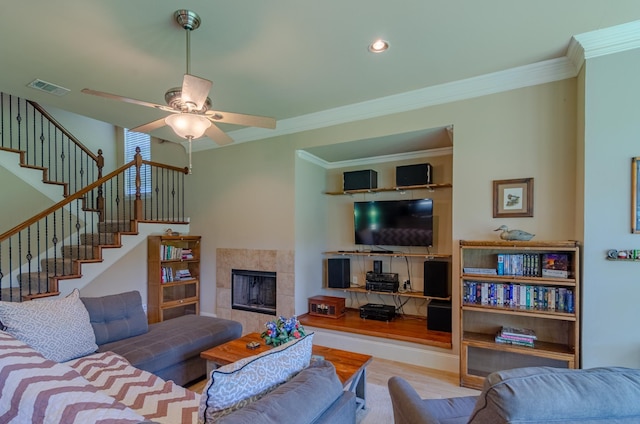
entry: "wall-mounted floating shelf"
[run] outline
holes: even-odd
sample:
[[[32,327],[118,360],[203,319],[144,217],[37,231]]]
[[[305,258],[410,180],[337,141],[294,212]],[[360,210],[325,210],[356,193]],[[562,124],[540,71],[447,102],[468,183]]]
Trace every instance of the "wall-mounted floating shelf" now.
[[[357,256],[372,256],[395,257],[410,257],[430,259],[443,258],[447,259],[452,257],[450,254],[415,253],[387,252],[375,252],[353,251],[329,251],[323,253],[326,255]]]
[[[452,183],[444,183],[442,184],[432,184],[420,185],[383,188],[362,189],[356,190],[352,190],[333,192],[326,192],[323,194],[330,195],[348,195],[364,193],[392,192],[400,192],[404,191],[426,189],[431,191],[433,190],[452,187]]]

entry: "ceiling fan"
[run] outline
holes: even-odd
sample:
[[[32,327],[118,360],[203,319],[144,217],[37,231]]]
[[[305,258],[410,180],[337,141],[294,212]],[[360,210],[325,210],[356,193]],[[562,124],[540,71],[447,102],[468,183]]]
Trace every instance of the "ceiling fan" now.
[[[158,109],[171,113],[171,115],[131,129],[131,131],[148,133],[166,125],[170,126],[177,135],[189,141],[189,168],[191,171],[191,141],[205,135],[211,139],[219,145],[225,145],[233,142],[232,138],[216,126],[216,122],[273,129],[277,123],[274,118],[212,110],[212,103],[208,95],[213,82],[190,74],[190,33],[200,26],[201,20],[198,14],[189,10],[181,9],[173,13],[176,21],[186,32],[187,55],[186,60],[186,72],[183,79],[182,86],[169,89],[165,94],[166,105],[162,105],[86,88],[80,90],[84,93]]]

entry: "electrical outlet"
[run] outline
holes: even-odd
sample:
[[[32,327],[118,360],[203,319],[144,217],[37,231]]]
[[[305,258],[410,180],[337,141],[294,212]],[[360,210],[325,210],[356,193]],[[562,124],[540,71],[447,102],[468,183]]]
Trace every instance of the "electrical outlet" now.
[[[358,277],[356,276],[352,276],[352,285],[357,286],[358,284]]]
[[[144,311],[146,315],[147,312],[147,304],[142,304],[143,311]]]

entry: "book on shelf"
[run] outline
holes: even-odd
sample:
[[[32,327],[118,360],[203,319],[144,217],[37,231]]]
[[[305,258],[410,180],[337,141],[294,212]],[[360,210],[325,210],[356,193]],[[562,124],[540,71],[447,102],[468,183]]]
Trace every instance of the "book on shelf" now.
[[[171,267],[162,267],[161,270],[161,282],[164,283],[173,282],[174,280],[174,275],[173,268]]]
[[[524,328],[508,327],[503,326],[498,332],[495,337],[495,341],[498,343],[507,344],[530,347],[534,347],[535,341],[537,339],[534,330]]]
[[[176,280],[180,280],[191,279],[192,277],[190,272],[189,269],[179,269],[175,271],[175,276]]]
[[[568,278],[569,274],[569,254],[547,253],[543,254],[542,263],[542,277],[563,278]]]
[[[497,254],[497,265],[496,267],[498,275],[509,275],[535,277],[540,276],[540,254],[534,253],[520,253],[516,254]]]
[[[496,335],[495,340],[496,343],[507,344],[521,346],[530,347],[534,347],[535,345],[534,341],[525,341],[513,340]]]
[[[534,330],[525,328],[514,327],[502,326],[500,332],[500,336],[522,337],[534,340],[538,338],[537,337]]]
[[[192,249],[188,248],[182,248],[181,253],[181,259],[186,260],[190,260],[194,259],[193,252],[192,254]]]
[[[485,268],[469,267],[465,267],[464,269],[463,267],[463,272],[467,274],[472,274],[491,275],[497,275],[497,270],[492,268]]]
[[[465,281],[463,285],[463,303],[469,305],[483,305],[517,309],[536,310],[565,313],[575,313],[575,301],[573,289],[560,287],[507,283],[493,283],[487,282]]]

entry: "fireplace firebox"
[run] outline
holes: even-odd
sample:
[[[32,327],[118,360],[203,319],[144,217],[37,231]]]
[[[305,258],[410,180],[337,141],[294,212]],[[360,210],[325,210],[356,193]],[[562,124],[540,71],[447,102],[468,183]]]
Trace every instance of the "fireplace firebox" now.
[[[276,272],[232,269],[232,309],[234,309],[267,314],[276,315]]]

